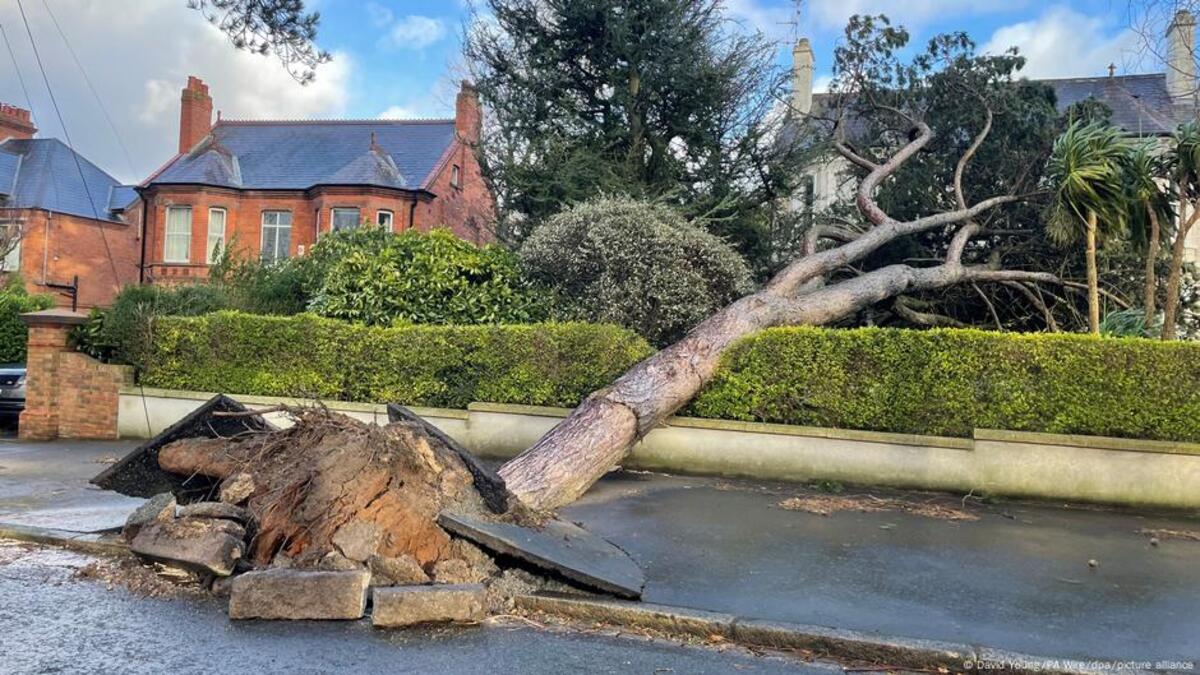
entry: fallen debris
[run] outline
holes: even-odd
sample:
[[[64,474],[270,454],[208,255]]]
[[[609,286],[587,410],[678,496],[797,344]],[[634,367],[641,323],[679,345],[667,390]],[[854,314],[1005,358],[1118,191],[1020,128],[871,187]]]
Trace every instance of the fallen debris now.
[[[1200,531],[1194,530],[1179,530],[1156,528],[1142,528],[1138,533],[1150,537],[1152,545],[1157,545],[1159,540],[1170,539],[1182,540],[1187,541],[1200,542]]]
[[[135,510],[127,519],[122,529],[122,535],[126,541],[132,541],[144,527],[152,523],[172,520],[175,516],[177,505],[175,496],[169,492],[156,495]]]
[[[455,610],[434,610],[443,603],[404,597],[394,602],[426,609],[397,609],[401,618],[380,618],[397,626],[432,620],[476,620],[489,610],[510,610],[512,594],[548,590],[580,593],[582,588],[637,598],[645,579],[626,553],[577,526],[531,511],[509,496],[502,480],[446,435],[400,406],[389,406],[390,425],[379,427],[319,407],[286,410],[295,424],[277,430],[228,399],[216,397],[202,414],[189,415],[185,432],[177,425],[121,461],[123,471],[107,471],[94,481],[117,485],[128,493],[141,493],[149,485],[170,485],[183,505],[177,509],[169,493],[139,517],[148,520],[132,537],[131,550],[144,557],[212,575],[212,594],[229,596],[230,618],[328,619],[361,617],[367,589],[428,589],[431,597],[453,599]],[[227,433],[231,419],[243,425],[237,433]],[[402,596],[385,590],[379,597]]]
[[[550,520],[537,529],[502,523],[489,522],[463,514],[443,512],[437,520],[446,529],[498,554],[516,557],[546,571],[592,589],[628,598],[639,598],[645,581],[642,571],[625,552],[609,542],[588,532],[580,527],[562,520]]]
[[[401,627],[433,622],[461,622],[482,620],[485,616],[485,587],[481,584],[378,587],[372,591],[372,625],[379,627]]]
[[[228,611],[231,619],[348,620],[363,618],[370,575],[367,571],[307,571],[288,569],[272,569],[245,573],[235,578],[231,584]]]
[[[232,574],[238,561],[243,557],[244,545],[242,538],[245,533],[236,523],[211,519],[191,518],[183,518],[175,520],[155,522],[143,527],[130,543],[130,549],[135,553],[154,560],[164,561],[205,571],[218,576],[228,576]],[[230,526],[238,529],[231,531]]]
[[[978,520],[979,516],[962,509],[930,502],[916,502],[891,498],[881,498],[870,495],[852,496],[830,495],[808,495],[791,497],[778,502],[778,506],[786,510],[806,512],[824,516],[841,511],[876,512],[902,512],[925,517],[954,521],[971,521]]]

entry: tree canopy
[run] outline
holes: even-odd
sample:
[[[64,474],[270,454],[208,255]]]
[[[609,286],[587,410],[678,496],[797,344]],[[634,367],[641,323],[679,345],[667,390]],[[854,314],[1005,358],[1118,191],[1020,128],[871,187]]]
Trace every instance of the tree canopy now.
[[[771,140],[783,117],[772,113],[786,88],[788,72],[774,63],[776,45],[757,32],[747,31],[726,16],[721,0],[484,0],[467,32],[465,54],[482,97],[491,112],[483,143],[485,171],[495,185],[506,220],[501,232],[509,239],[522,239],[535,223],[567,206],[606,193],[668,201],[718,234],[729,234],[744,251],[760,246],[755,210],[785,192],[795,173],[783,168],[793,153]]]

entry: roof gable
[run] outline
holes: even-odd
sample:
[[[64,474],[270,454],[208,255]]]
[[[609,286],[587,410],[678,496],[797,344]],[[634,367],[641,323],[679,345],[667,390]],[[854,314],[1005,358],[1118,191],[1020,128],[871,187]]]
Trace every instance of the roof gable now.
[[[212,175],[212,160],[190,153],[178,157],[152,179],[149,184],[212,184],[251,189],[281,189],[304,190],[318,185],[339,184],[367,185],[394,188],[420,188],[426,185],[455,138],[454,120],[405,121],[383,120],[358,121],[220,121],[210,134],[213,141],[231,154],[240,174],[240,184],[232,185]]]

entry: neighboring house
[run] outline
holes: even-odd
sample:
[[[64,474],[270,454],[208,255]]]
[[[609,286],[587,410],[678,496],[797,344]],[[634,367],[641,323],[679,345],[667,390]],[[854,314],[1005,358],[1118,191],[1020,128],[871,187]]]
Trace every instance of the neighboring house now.
[[[1180,12],[1167,30],[1168,53],[1165,73],[1120,76],[1111,74],[1103,76],[1036,80],[1054,89],[1058,111],[1063,112],[1071,105],[1090,99],[1104,103],[1112,112],[1111,122],[1131,137],[1162,138],[1170,135],[1181,124],[1196,117],[1198,84],[1195,70],[1194,51],[1195,21],[1188,12]],[[805,168],[799,191],[793,201],[795,209],[816,212],[827,209],[837,201],[852,199],[856,185],[848,179],[851,175],[849,163],[838,155]],[[792,111],[804,123],[821,118],[833,103],[831,95],[813,92],[813,54],[808,39],[800,39],[793,49],[793,86]],[[1194,228],[1189,236],[1188,251],[1190,261],[1200,260],[1200,228]]]
[[[191,76],[182,92],[179,154],[138,188],[146,204],[147,235],[143,252],[145,281],[177,281],[205,277],[217,251],[233,246],[236,255],[278,259],[305,254],[322,233],[370,222],[397,231],[445,226],[462,238],[477,243],[492,242],[495,205],[475,157],[483,115],[475,89],[464,81],[457,98],[454,120],[300,120],[256,121],[212,120],[213,101],[204,82]]]
[[[0,228],[5,228],[5,237],[18,236],[20,241],[4,260],[3,274],[20,273],[29,292],[57,294],[59,306],[70,307],[75,300],[79,309],[109,305],[122,286],[138,282],[141,202],[133,187],[124,185],[55,138],[33,138],[37,133],[28,110],[0,103]]]

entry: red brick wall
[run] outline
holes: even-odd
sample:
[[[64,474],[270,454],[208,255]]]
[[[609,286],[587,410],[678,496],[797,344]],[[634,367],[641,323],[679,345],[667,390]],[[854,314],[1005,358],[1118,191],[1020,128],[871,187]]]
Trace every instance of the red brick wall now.
[[[19,270],[29,292],[55,294],[60,307],[70,308],[71,299],[46,286],[46,282],[70,284],[74,275],[78,275],[80,286],[78,304],[80,310],[110,306],[120,287],[138,282],[141,206],[139,200],[125,214],[130,222],[116,223],[32,209],[4,213],[6,217],[22,221],[22,234]],[[113,256],[111,264],[108,252]]]
[[[210,208],[223,208],[226,213],[226,242],[235,241],[237,254],[242,257],[254,257],[261,253],[263,211],[274,210],[290,211],[292,215],[291,256],[301,255],[315,243],[317,234],[331,231],[332,208],[359,208],[361,218],[375,222],[379,209],[392,211],[395,232],[415,226],[423,232],[441,225],[449,226],[458,236],[476,243],[493,242],[494,201],[483,180],[473,154],[465,147],[456,143],[431,185],[432,195],[425,192],[403,192],[378,188],[324,187],[306,191],[245,191],[199,186],[159,186],[147,195],[146,260],[148,279],[157,282],[174,282],[205,278],[207,274],[206,252],[209,212]],[[190,206],[192,210],[191,244],[188,263],[164,263],[166,209],[171,206]],[[450,186],[452,167],[457,163],[460,167],[460,188]]]
[[[119,389],[132,381],[132,368],[103,364],[85,355],[71,351],[66,341],[71,325],[52,324],[48,325],[30,325],[28,346],[26,406],[20,417],[19,434],[22,439],[47,440],[58,438],[89,439],[114,439],[118,437]]]
[[[132,370],[127,367],[104,364],[86,355],[75,352],[60,352],[58,356],[57,373],[60,381],[58,389],[60,405],[57,437],[72,439],[116,439],[118,435],[119,392],[121,387],[133,383]]]

